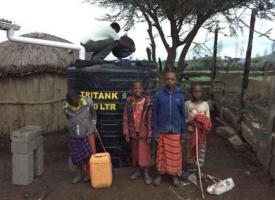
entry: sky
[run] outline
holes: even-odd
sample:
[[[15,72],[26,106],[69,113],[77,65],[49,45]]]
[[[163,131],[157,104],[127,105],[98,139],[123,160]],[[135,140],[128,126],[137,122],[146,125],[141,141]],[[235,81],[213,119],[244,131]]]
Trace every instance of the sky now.
[[[14,34],[18,35],[33,32],[41,32],[51,34],[68,40],[75,43],[79,43],[84,35],[102,26],[108,26],[111,22],[100,21],[99,19],[109,12],[114,12],[109,9],[97,7],[83,2],[83,0],[0,0],[0,17],[14,21],[22,28]],[[239,34],[238,38],[228,36],[224,36],[224,33],[229,34],[226,30],[219,34],[219,42],[222,46],[219,56],[240,57],[245,57],[245,51],[247,46],[248,34],[248,29],[245,29],[244,34]],[[126,33],[136,42],[136,52],[132,55],[132,59],[147,59],[145,48],[148,47],[150,42],[147,33],[147,23],[137,23],[134,28]],[[272,42],[265,38],[255,34],[252,56],[254,57],[260,55],[260,56],[271,53],[271,48]],[[275,37],[275,22],[256,20],[256,29],[262,32],[264,32],[271,28],[273,28],[271,35]],[[159,38],[156,39],[157,47],[157,56],[164,60],[167,54]],[[201,29],[195,39],[196,42],[201,42],[205,41],[206,30]],[[0,31],[0,42],[6,40],[7,40],[5,31]],[[244,17],[244,21],[249,24],[250,13],[246,13]],[[169,27],[167,23],[163,23],[164,31],[168,33]],[[213,45],[213,40],[211,39],[206,45],[211,49]],[[190,60],[195,54],[191,50],[187,56]],[[122,31],[121,31],[121,36],[127,32]],[[112,54],[108,58],[113,60]],[[210,34],[209,39],[214,37]],[[180,54],[180,49],[179,47],[178,54]],[[226,25],[221,23],[221,26]]]

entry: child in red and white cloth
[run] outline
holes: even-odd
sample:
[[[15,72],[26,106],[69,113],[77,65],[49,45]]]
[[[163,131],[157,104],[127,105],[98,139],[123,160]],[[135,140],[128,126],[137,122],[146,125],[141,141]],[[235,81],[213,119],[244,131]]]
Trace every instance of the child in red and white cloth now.
[[[132,88],[132,95],[128,97],[125,106],[123,117],[123,134],[125,137],[126,141],[131,143],[132,161],[132,165],[134,169],[134,172],[129,179],[134,180],[141,176],[141,170],[145,171],[144,172],[144,180],[146,184],[151,184],[152,180],[149,174],[149,169],[151,162],[151,145],[152,129],[151,125],[152,107],[151,97],[144,95],[144,90],[143,86],[141,82],[134,82]]]
[[[195,135],[196,127],[198,132],[199,150],[199,157],[200,167],[204,166],[206,155],[206,138],[211,129],[212,125],[210,117],[210,111],[209,106],[207,102],[202,100],[203,94],[203,90],[202,86],[198,85],[193,85],[191,88],[191,100],[185,102],[185,112],[187,124],[187,130],[188,137],[186,147],[186,163],[189,167],[193,168],[195,163],[196,149],[196,145]]]

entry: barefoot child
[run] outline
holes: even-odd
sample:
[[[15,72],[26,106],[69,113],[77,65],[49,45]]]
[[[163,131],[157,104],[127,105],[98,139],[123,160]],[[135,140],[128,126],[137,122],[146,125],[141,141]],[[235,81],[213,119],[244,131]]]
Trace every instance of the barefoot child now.
[[[198,135],[199,141],[199,159],[200,165],[202,168],[205,162],[206,144],[206,136],[209,132],[211,128],[211,126],[209,106],[207,102],[202,100],[203,94],[203,90],[202,86],[198,85],[193,85],[191,88],[191,100],[187,101],[185,104],[185,108],[188,127],[188,137],[186,153],[186,162],[189,166],[191,168],[195,168],[195,142],[195,128],[197,127],[198,132],[199,136]]]
[[[157,177],[154,181],[154,185],[159,186],[162,179],[162,175],[167,174],[172,175],[172,182],[174,186],[178,187],[180,184],[180,182],[177,175],[182,172],[182,156],[181,141],[185,136],[185,125],[184,97],[181,92],[180,88],[176,86],[177,79],[175,72],[166,72],[165,77],[165,86],[161,90],[157,92],[155,96],[155,100],[153,108],[153,135],[156,140],[158,144],[157,149],[157,154],[156,165],[158,173]]]
[[[151,147],[150,147],[152,131],[151,125],[152,105],[150,96],[144,95],[144,89],[141,82],[134,82],[132,88],[132,96],[128,97],[125,106],[123,117],[123,134],[125,137],[126,141],[131,143],[132,159],[132,164],[135,171],[129,179],[134,180],[141,176],[141,170],[144,170],[144,180],[146,184],[151,184],[152,180],[148,172],[150,164],[151,152]]]
[[[77,167],[77,177],[73,178],[72,183],[78,183],[82,178],[82,170],[86,169],[86,173],[84,177],[83,176],[83,181],[88,182],[90,177],[88,172],[89,170],[89,160],[92,153],[96,153],[95,140],[95,134],[97,134],[96,125],[96,121],[97,117],[96,113],[94,109],[94,105],[92,100],[87,98],[81,97],[75,92],[69,92],[67,95],[67,102],[64,109],[65,115],[69,123],[69,132],[70,136],[69,141],[69,152],[72,163]]]

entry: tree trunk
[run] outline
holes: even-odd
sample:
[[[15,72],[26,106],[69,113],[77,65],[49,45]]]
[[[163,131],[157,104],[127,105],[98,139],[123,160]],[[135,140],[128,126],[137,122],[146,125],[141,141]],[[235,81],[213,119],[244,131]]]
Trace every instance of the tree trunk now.
[[[155,43],[151,43],[152,53],[152,59],[155,63],[156,61],[156,47]]]
[[[170,47],[172,48],[169,48],[168,52],[166,53],[168,53],[167,58],[165,62],[165,69],[166,71],[171,70],[173,70],[175,66],[174,65],[176,57],[176,49],[178,48],[174,47]]]
[[[184,46],[181,52],[181,54],[178,62],[177,69],[178,73],[180,73],[184,71],[185,70],[184,67],[188,65],[185,65],[185,59],[189,49],[191,45],[196,34],[195,34],[193,38],[193,39],[188,40]]]
[[[155,63],[156,61],[156,46],[152,30],[152,26],[149,26],[148,33],[150,38],[151,44],[150,42],[151,49],[152,59]]]
[[[178,62],[177,69],[178,73],[182,73],[184,71],[184,67],[188,65],[185,65],[185,59],[189,49],[192,44],[193,41],[198,32],[198,31],[203,24],[207,18],[207,16],[203,16],[205,17],[198,19],[198,20],[196,24],[190,32],[189,32],[184,41],[185,41],[184,44],[185,44],[181,52],[181,54]]]
[[[148,61],[152,61],[152,55],[151,50],[148,46],[146,49],[147,57]]]
[[[245,107],[244,96],[245,96],[245,92],[248,87],[249,79],[249,75],[251,64],[251,58],[253,43],[253,38],[255,26],[256,17],[258,10],[259,9],[253,9],[252,11],[250,23],[250,28],[249,37],[246,55],[245,64],[244,68],[242,85],[240,101],[240,105],[239,122],[240,129],[239,133],[240,137],[244,140],[244,139],[242,135],[242,129],[243,115],[243,111]]]
[[[148,26],[148,30],[147,30],[151,43],[150,42],[151,48],[152,59],[155,63],[156,61],[156,45],[153,33],[153,27],[152,23],[149,18],[145,13],[144,11],[143,14],[147,22]]]

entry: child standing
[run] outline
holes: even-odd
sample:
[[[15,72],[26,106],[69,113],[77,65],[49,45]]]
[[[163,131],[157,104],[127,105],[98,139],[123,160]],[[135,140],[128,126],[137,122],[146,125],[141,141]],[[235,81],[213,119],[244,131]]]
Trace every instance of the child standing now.
[[[172,182],[174,186],[178,187],[180,184],[180,182],[177,175],[182,172],[182,156],[181,139],[184,139],[185,135],[185,126],[186,128],[185,120],[184,101],[184,97],[179,87],[176,86],[177,80],[175,72],[170,71],[165,73],[165,85],[160,91],[156,93],[155,98],[153,109],[153,135],[156,140],[158,144],[157,149],[157,154],[156,165],[158,173],[157,177],[154,181],[154,186],[159,186],[161,182],[163,174],[168,174],[172,176]]]
[[[69,123],[69,132],[70,136],[69,141],[69,152],[72,163],[77,167],[77,177],[73,178],[72,183],[78,183],[83,177],[83,181],[87,182],[90,178],[89,173],[89,160],[92,153],[96,153],[95,140],[95,134],[98,134],[96,127],[96,123],[97,117],[96,113],[94,109],[94,105],[92,100],[84,97],[80,97],[77,93],[73,92],[69,92],[67,95],[67,102],[64,109],[65,115]],[[85,176],[82,176],[82,170],[86,167],[86,172]]]
[[[205,162],[206,152],[206,136],[209,132],[212,126],[210,118],[210,113],[209,106],[207,102],[202,100],[203,94],[203,90],[202,86],[198,85],[193,85],[191,88],[191,100],[190,100],[185,103],[185,108],[188,127],[188,137],[186,153],[186,162],[191,168],[194,167],[195,161],[195,138],[194,140],[196,128],[197,127],[199,141],[199,158],[200,166],[203,167]]]
[[[125,106],[123,117],[123,134],[125,137],[126,141],[131,143],[132,159],[132,164],[135,171],[129,179],[134,180],[141,176],[141,170],[144,169],[144,179],[146,184],[151,184],[152,180],[149,174],[149,170],[151,154],[151,147],[150,147],[152,131],[151,125],[152,105],[150,96],[144,95],[144,90],[143,86],[141,82],[134,82],[132,88],[132,96],[128,97]]]

